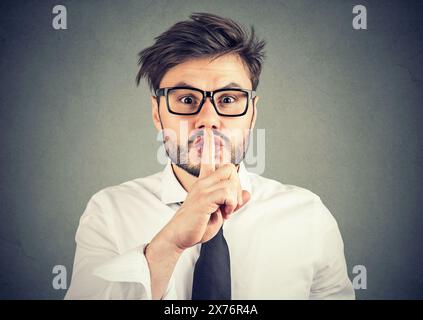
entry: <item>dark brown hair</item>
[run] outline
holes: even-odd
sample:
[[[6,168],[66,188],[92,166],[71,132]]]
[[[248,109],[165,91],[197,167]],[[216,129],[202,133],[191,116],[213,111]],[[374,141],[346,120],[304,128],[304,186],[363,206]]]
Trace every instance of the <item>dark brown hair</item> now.
[[[215,59],[221,56],[229,53],[234,54],[238,54],[249,70],[253,91],[257,88],[262,67],[262,63],[265,56],[264,48],[265,44],[265,40],[258,40],[255,34],[253,25],[249,34],[238,24],[232,20],[208,13],[193,13],[190,17],[191,20],[182,21],[175,24],[168,30],[155,38],[155,43],[151,46],[143,50],[139,54],[139,62],[140,68],[135,80],[138,86],[142,77],[146,78],[151,90],[158,89],[161,81],[166,72],[171,68],[192,58],[201,58],[208,57]]]

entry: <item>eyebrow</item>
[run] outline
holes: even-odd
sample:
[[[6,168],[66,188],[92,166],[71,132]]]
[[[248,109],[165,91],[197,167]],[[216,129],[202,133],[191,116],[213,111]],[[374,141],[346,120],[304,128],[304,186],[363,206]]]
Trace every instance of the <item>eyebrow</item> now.
[[[235,82],[231,82],[226,85],[218,89],[234,88],[238,88],[241,89],[242,87],[241,85]],[[183,86],[193,88],[197,88],[185,82],[181,81],[174,85],[176,87]],[[218,90],[217,88],[216,90]]]

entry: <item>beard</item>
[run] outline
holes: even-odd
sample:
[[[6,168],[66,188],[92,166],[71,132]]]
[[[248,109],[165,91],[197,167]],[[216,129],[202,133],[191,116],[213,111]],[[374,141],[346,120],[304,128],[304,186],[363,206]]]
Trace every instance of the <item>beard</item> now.
[[[166,137],[164,137],[164,144],[167,155],[170,158],[171,162],[193,176],[198,177],[200,173],[201,161],[195,162],[191,160],[189,155],[191,150],[194,148],[194,141],[197,136],[202,135],[202,130],[200,133],[195,135],[189,139],[187,144],[183,145],[177,143]],[[240,164],[244,158],[248,149],[250,133],[249,130],[247,135],[243,135],[240,142],[233,142],[227,137],[221,133],[213,131],[214,135],[219,137],[225,141],[224,147],[219,150],[219,153],[226,152],[230,153],[230,162],[236,166]],[[219,167],[218,163],[215,167]]]

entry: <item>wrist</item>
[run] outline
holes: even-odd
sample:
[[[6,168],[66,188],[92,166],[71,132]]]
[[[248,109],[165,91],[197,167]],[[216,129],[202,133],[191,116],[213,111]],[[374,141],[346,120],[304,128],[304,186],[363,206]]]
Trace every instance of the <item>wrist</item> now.
[[[170,258],[173,260],[177,260],[182,253],[183,249],[178,247],[163,231],[157,234],[145,248],[144,252],[146,256],[157,261],[166,258]]]

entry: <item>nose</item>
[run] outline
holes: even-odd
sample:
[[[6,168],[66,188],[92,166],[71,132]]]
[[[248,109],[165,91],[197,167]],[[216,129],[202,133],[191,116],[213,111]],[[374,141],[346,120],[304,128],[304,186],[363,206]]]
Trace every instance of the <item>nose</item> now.
[[[211,97],[207,97],[200,111],[197,115],[197,117],[195,125],[196,128],[211,128],[216,129],[220,128],[221,124],[221,120],[220,117],[217,113],[211,101]]]

